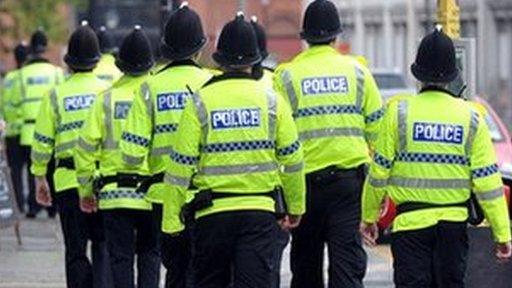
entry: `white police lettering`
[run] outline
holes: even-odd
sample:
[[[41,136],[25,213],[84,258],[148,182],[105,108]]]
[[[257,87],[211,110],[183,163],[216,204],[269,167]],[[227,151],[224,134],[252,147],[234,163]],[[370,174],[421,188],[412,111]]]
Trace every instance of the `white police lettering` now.
[[[235,109],[231,110],[220,110],[211,112],[211,117],[212,125],[214,130],[219,129],[235,128],[256,127],[260,126],[260,109]]]
[[[27,84],[30,85],[37,85],[48,84],[49,82],[49,77],[45,76],[35,76],[31,77],[28,77],[27,80]]]
[[[115,119],[126,119],[129,111],[131,107],[132,103],[133,102],[125,101],[119,101],[115,103],[114,116]]]
[[[413,140],[416,141],[437,142],[455,144],[460,144],[463,142],[464,132],[464,128],[460,125],[443,124],[435,123],[423,123],[414,123],[413,128]]]
[[[95,99],[95,95],[91,94],[87,94],[89,95],[81,95],[66,97],[64,99],[64,105],[65,111],[75,111],[85,109],[87,109],[92,106],[93,103]]]
[[[168,93],[162,93],[157,95],[157,107],[158,111],[176,110],[180,110],[184,109],[188,97],[189,97],[190,93],[186,92],[172,92]]]
[[[336,93],[348,93],[349,90],[347,78],[344,76],[336,76],[332,77],[323,77],[307,78],[302,80],[302,91],[303,95],[331,94]]]

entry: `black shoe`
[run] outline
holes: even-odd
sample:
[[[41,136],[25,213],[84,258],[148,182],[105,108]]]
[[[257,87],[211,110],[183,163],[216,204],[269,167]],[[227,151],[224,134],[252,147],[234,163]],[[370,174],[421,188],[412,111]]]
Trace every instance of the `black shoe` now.
[[[26,214],[26,218],[29,219],[35,219],[37,215],[35,212],[27,212]]]

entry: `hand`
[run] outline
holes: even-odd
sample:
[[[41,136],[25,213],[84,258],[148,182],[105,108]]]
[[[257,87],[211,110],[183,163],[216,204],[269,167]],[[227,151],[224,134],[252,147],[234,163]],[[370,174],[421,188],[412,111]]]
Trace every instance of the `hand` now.
[[[48,207],[52,205],[52,197],[50,193],[50,189],[45,177],[39,176],[37,177],[36,178],[36,199],[37,203],[43,206]]]
[[[378,239],[379,235],[379,231],[378,227],[376,223],[370,223],[362,222],[360,225],[360,232],[362,236],[364,244],[368,246],[372,247],[376,245],[376,240]]]
[[[495,252],[496,257],[500,263],[506,262],[509,261],[512,255],[512,246],[510,241],[503,243],[497,243],[496,246],[496,254]]]
[[[279,224],[282,230],[289,231],[299,226],[301,220],[301,216],[299,215],[286,215],[284,218],[279,221]]]
[[[97,212],[97,202],[95,197],[93,196],[90,196],[86,197],[80,198],[80,209],[85,213],[93,213]]]

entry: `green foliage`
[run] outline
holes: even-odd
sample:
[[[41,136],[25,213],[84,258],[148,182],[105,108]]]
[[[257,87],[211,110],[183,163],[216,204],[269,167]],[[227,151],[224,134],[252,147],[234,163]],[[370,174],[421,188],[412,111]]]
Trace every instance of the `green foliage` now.
[[[63,43],[67,40],[68,34],[68,29],[70,16],[66,14],[62,4],[72,4],[78,9],[87,9],[88,0],[4,0],[0,2],[0,11],[9,15],[14,19],[15,25],[14,29],[0,29],[0,37],[11,37],[15,39],[28,38],[38,27],[42,27],[52,42],[57,43]]]

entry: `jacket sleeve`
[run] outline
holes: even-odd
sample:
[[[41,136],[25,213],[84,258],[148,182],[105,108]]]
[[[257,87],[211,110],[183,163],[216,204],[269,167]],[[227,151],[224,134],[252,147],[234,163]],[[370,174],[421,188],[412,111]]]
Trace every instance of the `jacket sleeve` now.
[[[153,110],[151,97],[149,88],[145,82],[141,87],[138,94],[135,96],[133,104],[125,124],[120,143],[123,160],[128,167],[131,167],[141,165],[150,152],[150,147],[153,136]]]
[[[478,126],[471,149],[470,164],[471,162],[471,175],[473,190],[485,215],[491,226],[495,240],[501,243],[506,242],[511,240],[511,235],[509,215],[506,200],[503,191],[503,185],[496,161],[496,157],[489,131],[484,119],[478,113],[474,112],[478,117],[478,121],[475,121],[476,116],[473,116],[473,122],[478,122]]]
[[[370,147],[374,147],[379,131],[379,126],[384,115],[384,111],[382,102],[382,98],[377,85],[370,71],[365,67],[357,63],[356,66],[357,74],[358,90],[363,89],[363,94],[362,111],[365,121],[365,137]]]
[[[183,141],[177,141],[174,146],[170,156],[170,160],[164,181],[172,187],[169,190],[169,194],[165,194],[163,198],[164,206],[164,212],[167,216],[166,220],[174,226],[177,227],[177,231],[184,229],[179,217],[182,208],[190,197],[188,190],[193,175],[197,169],[200,153],[199,149],[201,136],[201,127],[193,101],[187,101],[187,103],[181,117],[180,123],[177,130],[176,139],[183,139]],[[201,97],[195,94],[191,97]]]
[[[294,111],[298,108],[298,100],[297,95],[294,88],[290,72],[287,69],[287,64],[281,64],[275,71],[273,77],[273,87],[276,92],[286,101],[291,109],[293,115]]]
[[[88,114],[80,133],[74,156],[78,181],[80,185],[79,193],[81,197],[93,196],[93,180],[96,168],[96,161],[99,160],[98,156],[101,152],[101,143],[104,136],[104,112],[103,107],[105,96],[101,93],[97,98]]]
[[[31,169],[32,174],[39,176],[45,176],[47,171],[47,166],[53,154],[54,150],[56,132],[55,129],[55,117],[56,119],[55,111],[56,107],[53,107],[51,98],[56,98],[56,93],[53,88],[50,92],[50,96],[43,97],[38,116],[36,119],[34,138],[31,151],[31,158],[32,162]]]
[[[375,145],[375,151],[369,171],[369,175],[366,180],[364,185],[362,199],[362,220],[367,223],[374,223],[378,221],[381,204],[386,194],[385,190],[393,164],[395,156],[395,152],[396,142],[398,137],[396,132],[397,124],[395,120],[397,117],[397,102],[390,105],[385,113],[380,129],[380,134]]]
[[[305,198],[306,194],[304,168],[303,150],[298,138],[298,134],[290,108],[283,98],[277,95],[277,112],[276,147],[276,152],[277,158],[282,168],[280,171],[280,176],[283,187],[284,194],[289,214],[294,215],[301,215],[305,213]]]

